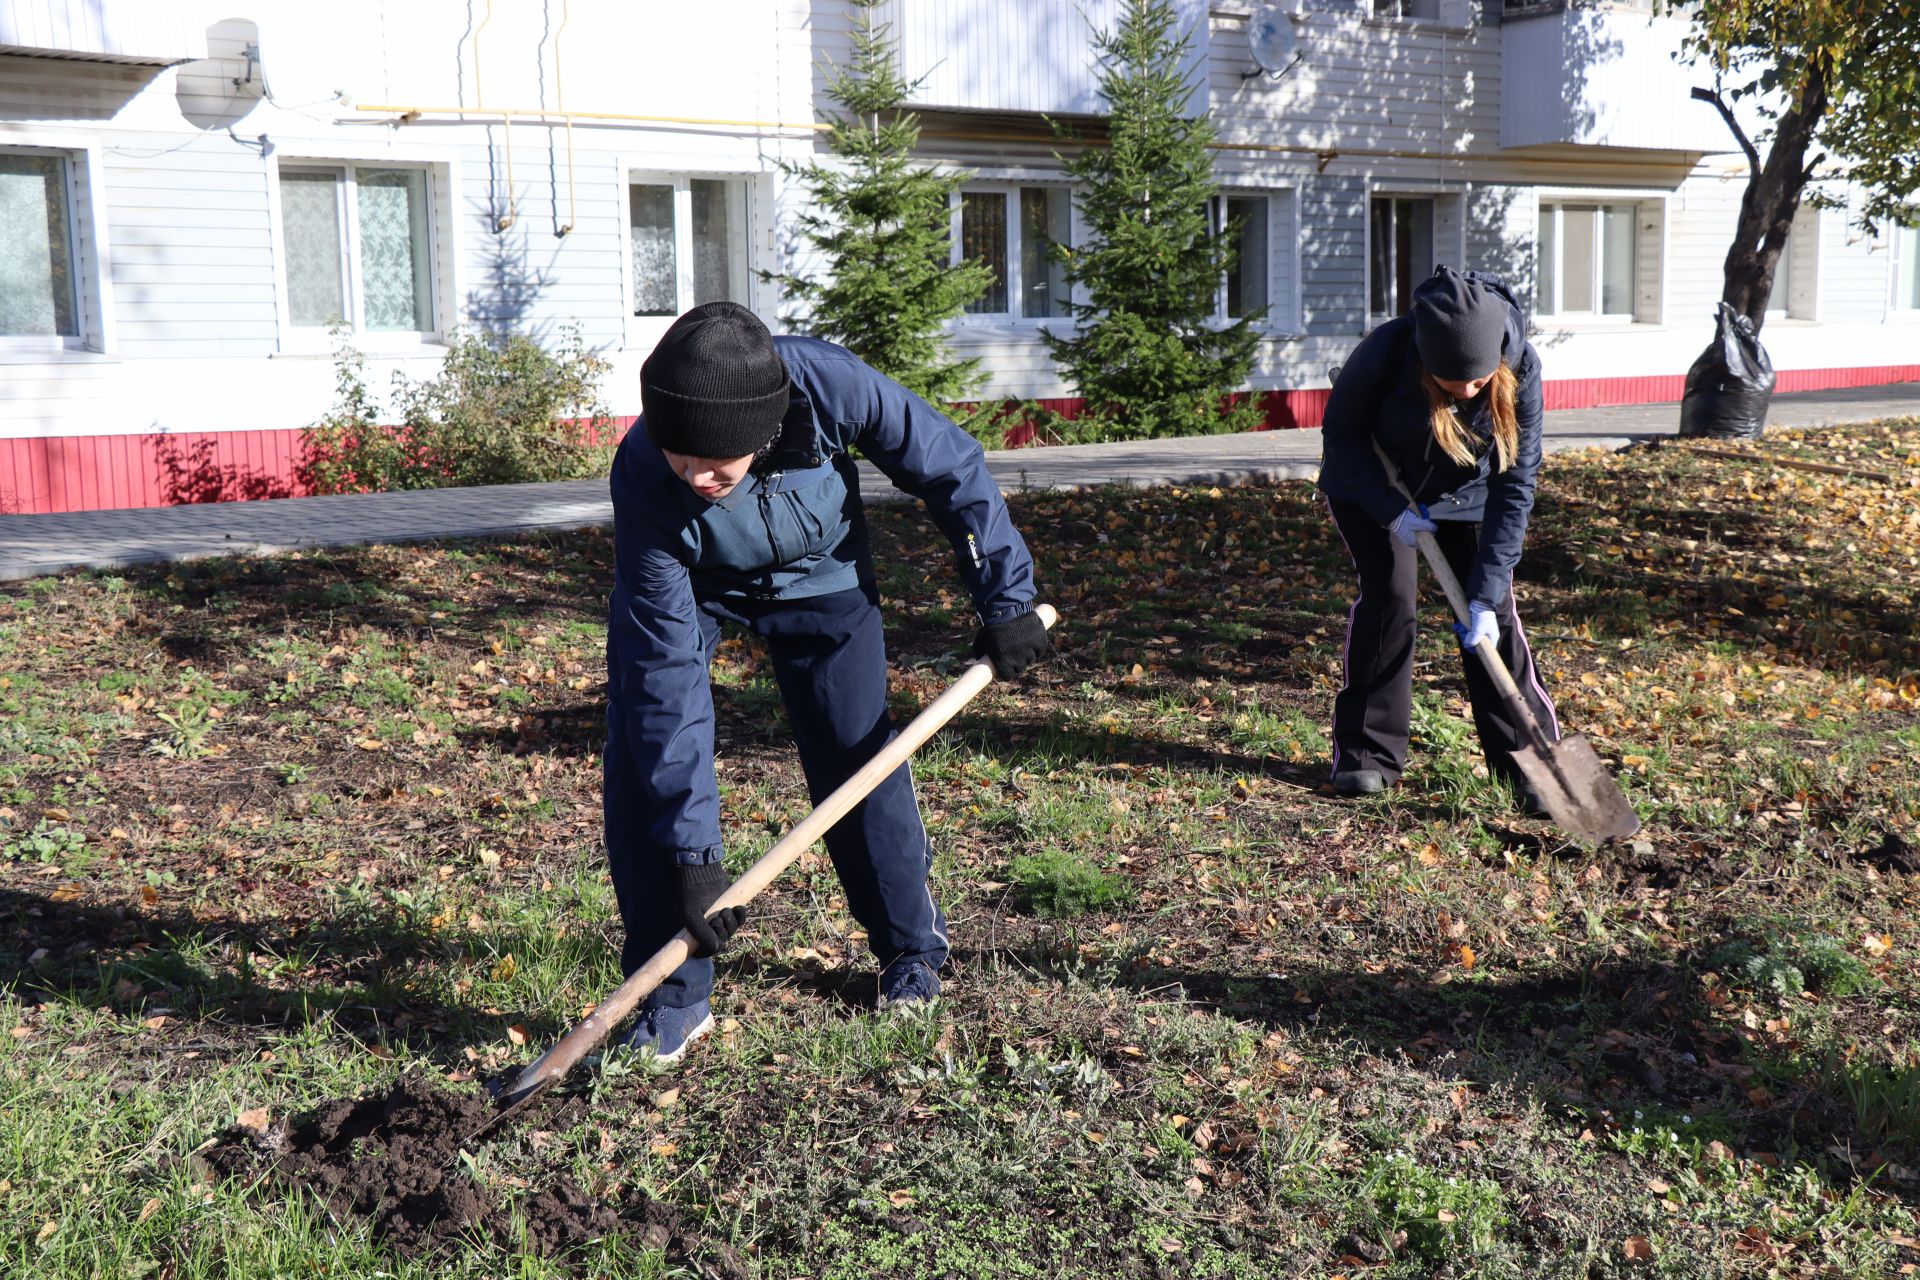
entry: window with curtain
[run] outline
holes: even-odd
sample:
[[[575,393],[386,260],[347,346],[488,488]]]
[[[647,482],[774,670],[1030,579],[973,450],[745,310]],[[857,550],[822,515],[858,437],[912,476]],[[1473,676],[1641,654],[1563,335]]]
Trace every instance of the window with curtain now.
[[[1211,198],[1209,210],[1215,236],[1233,234],[1236,253],[1234,265],[1225,275],[1215,312],[1225,318],[1236,319],[1252,315],[1270,307],[1271,256],[1270,239],[1270,197],[1265,195],[1231,194]]]
[[[1906,311],[1920,310],[1920,225],[1893,228],[1891,233],[1893,278],[1892,305],[1894,309]]]
[[[967,314],[1018,319],[1058,318],[1069,314],[1070,289],[1058,250],[1071,245],[1071,194],[1063,187],[1014,186],[964,189],[957,197],[959,236],[952,262],[977,261],[987,265],[993,277],[984,293],[966,306]]]
[[[56,154],[0,151],[0,338],[55,339],[78,336],[78,312],[73,266],[73,233],[66,159]]]
[[[1430,197],[1374,196],[1370,203],[1369,230],[1369,313],[1374,324],[1406,313],[1410,309],[1412,289],[1434,271],[1434,225],[1435,201]]]
[[[1537,247],[1536,312],[1541,316],[1633,319],[1637,259],[1636,236],[1637,206],[1627,204],[1564,203],[1542,203]]]
[[[664,175],[634,179],[629,186],[629,233],[634,295],[632,309],[635,316],[675,316],[699,304],[715,301],[748,302],[746,181],[735,179]]]
[[[426,169],[346,165],[283,167],[279,173],[289,321],[298,328],[322,328],[339,323],[368,333],[426,333],[437,329],[432,260],[432,199],[430,178]]]

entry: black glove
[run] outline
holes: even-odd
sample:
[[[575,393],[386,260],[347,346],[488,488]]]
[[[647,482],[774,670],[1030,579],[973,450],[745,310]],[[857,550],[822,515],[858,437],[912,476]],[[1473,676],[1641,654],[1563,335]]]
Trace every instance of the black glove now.
[[[682,925],[695,941],[694,956],[709,957],[719,954],[745,919],[745,906],[730,907],[709,913],[714,903],[731,883],[721,863],[717,862],[695,865],[680,865],[678,869]]]
[[[999,678],[1010,679],[1018,676],[1035,663],[1044,660],[1052,650],[1048,630],[1036,611],[1030,611],[1004,621],[985,624],[978,633],[974,645],[974,654],[990,660]]]

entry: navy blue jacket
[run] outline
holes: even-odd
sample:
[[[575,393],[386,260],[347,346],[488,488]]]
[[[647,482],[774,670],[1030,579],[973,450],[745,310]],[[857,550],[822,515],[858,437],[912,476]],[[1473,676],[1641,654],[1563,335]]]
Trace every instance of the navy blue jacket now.
[[[1488,392],[1459,407],[1476,445],[1477,462],[1464,468],[1447,455],[1434,439],[1426,393],[1421,382],[1410,316],[1391,319],[1366,337],[1339,372],[1325,413],[1320,487],[1328,496],[1360,505],[1380,524],[1389,525],[1407,506],[1390,484],[1372,445],[1376,438],[1412,494],[1427,506],[1433,519],[1482,521],[1479,551],[1465,587],[1469,599],[1497,610],[1505,600],[1523,546],[1542,456],[1543,402],[1541,360],[1525,336],[1524,316],[1510,289],[1495,275],[1467,272],[1505,299],[1510,312],[1502,351],[1518,382],[1515,406],[1518,444],[1514,465],[1496,472]]]
[[[702,599],[780,600],[852,589],[864,585],[868,543],[851,449],[856,447],[900,488],[920,499],[956,548],[960,572],[983,621],[999,622],[1031,610],[1035,595],[1031,557],[985,464],[982,447],[930,404],[866,365],[848,350],[817,339],[784,336],[773,339],[793,381],[790,403],[772,454],[730,494],[716,502],[703,498],[672,471],[637,421],[617,451],[610,481],[615,517],[616,578],[608,609],[609,732],[623,735],[637,773],[625,783],[643,788],[649,799],[651,842],[662,855],[687,864],[718,860],[721,846],[708,665],[697,614]]]

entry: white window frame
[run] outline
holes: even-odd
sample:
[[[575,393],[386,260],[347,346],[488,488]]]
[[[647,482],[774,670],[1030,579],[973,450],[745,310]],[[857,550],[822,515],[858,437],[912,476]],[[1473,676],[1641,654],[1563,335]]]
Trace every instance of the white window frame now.
[[[274,245],[277,306],[283,352],[329,352],[333,342],[330,326],[295,324],[291,318],[288,276],[288,246],[283,215],[280,176],[283,170],[328,171],[344,174],[339,212],[343,251],[343,295],[349,315],[343,318],[356,346],[370,352],[389,352],[440,346],[458,314],[457,283],[444,278],[442,251],[443,220],[442,189],[454,190],[454,180],[444,162],[365,156],[325,156],[281,155],[269,167],[271,232]],[[356,172],[361,169],[421,171],[426,179],[426,223],[427,294],[433,312],[431,328],[411,331],[372,330],[365,327]]]
[[[1400,312],[1385,314],[1373,312],[1372,305],[1373,264],[1374,259],[1372,238],[1373,230],[1372,207],[1375,200],[1427,200],[1432,206],[1429,253],[1432,263],[1436,265],[1449,261],[1446,249],[1441,240],[1441,203],[1447,199],[1461,200],[1461,192],[1444,190],[1371,187],[1367,194],[1363,217],[1363,285],[1362,304],[1365,315],[1365,327],[1368,332],[1395,318]],[[1410,287],[1416,289],[1424,277],[1415,276]]]
[[[1536,258],[1534,296],[1531,301],[1532,314],[1541,322],[1561,326],[1617,327],[1640,323],[1636,310],[1641,262],[1640,229],[1641,201],[1633,196],[1601,191],[1592,193],[1549,193],[1538,196],[1533,240]],[[1564,239],[1562,210],[1569,205],[1594,207],[1596,214],[1595,254],[1593,259],[1591,283],[1597,307],[1604,306],[1605,263],[1604,212],[1608,206],[1624,206],[1632,211],[1634,259],[1629,275],[1629,310],[1625,312],[1588,311],[1566,312],[1560,309],[1557,296],[1550,304],[1539,296],[1539,275],[1544,266],[1538,261],[1543,231],[1552,210],[1554,252],[1560,254]],[[1554,273],[1555,293],[1562,293],[1564,270],[1557,267]],[[1661,274],[1661,291],[1665,290],[1664,262],[1658,264]]]
[[[652,347],[674,319],[694,305],[694,273],[692,184],[695,180],[731,183],[737,189],[740,226],[731,236],[741,253],[739,268],[740,304],[753,309],[756,211],[756,171],[732,170],[722,171],[670,170],[622,162],[619,190],[621,305],[628,347]],[[631,188],[637,185],[672,186],[676,265],[675,308],[673,315],[637,314],[634,310],[636,278],[633,270]]]
[[[1475,24],[1479,0],[1363,0],[1363,20],[1374,24],[1445,28],[1452,30],[1467,30]],[[1428,12],[1406,12],[1408,8],[1424,9]]]
[[[1291,330],[1292,299],[1280,285],[1281,254],[1291,252],[1292,245],[1283,243],[1279,233],[1280,211],[1283,207],[1291,208],[1293,192],[1288,188],[1221,185],[1210,201],[1210,225],[1214,235],[1223,233],[1228,200],[1261,200],[1265,210],[1267,241],[1266,288],[1266,315],[1256,327],[1262,333],[1286,332]],[[1216,291],[1213,320],[1223,326],[1239,319],[1228,314],[1229,284],[1223,274]]]
[[[1904,245],[1912,255],[1920,255],[1920,222],[1912,225],[1889,224],[1887,234],[1890,269],[1888,279],[1887,306],[1889,318],[1904,323],[1920,322],[1920,281],[1916,284],[1911,306],[1901,306],[1900,281],[1902,271],[1912,271],[1914,263],[1901,252]]]
[[[10,153],[51,156],[62,161],[75,332],[68,335],[0,335],[0,361],[37,363],[89,358],[115,353],[116,343],[110,278],[102,265],[109,261],[108,232],[99,140],[27,130],[0,133],[0,148]]]
[[[1071,314],[1030,317],[1017,310],[1024,295],[1024,258],[1018,194],[1024,189],[1035,188],[1061,192],[1067,200],[1069,246],[1080,241],[1079,211],[1069,184],[1056,180],[1009,179],[966,183],[949,197],[950,227],[950,265],[957,266],[962,262],[962,196],[968,194],[999,194],[1005,201],[1007,213],[1007,271],[1006,288],[1010,310],[1001,312],[964,312],[948,323],[966,327],[998,326],[1037,330],[1044,325],[1071,327],[1075,320]],[[1069,301],[1079,301],[1080,291],[1069,285]]]

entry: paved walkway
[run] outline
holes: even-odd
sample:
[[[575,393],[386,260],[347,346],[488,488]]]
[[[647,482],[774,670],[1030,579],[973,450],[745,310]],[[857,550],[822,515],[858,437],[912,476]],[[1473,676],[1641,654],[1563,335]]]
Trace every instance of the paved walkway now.
[[[607,525],[612,517],[604,479],[585,481],[42,515],[0,515],[0,580],[22,579],[82,567],[106,568],[225,555],[259,555],[329,546],[456,539]],[[1310,429],[991,452],[988,465],[1006,491],[1079,488],[1107,484],[1215,484],[1314,478],[1318,470],[1320,432]],[[1809,426],[1920,414],[1920,382],[1776,396],[1769,421],[1776,426]],[[1668,404],[1548,413],[1547,452],[1596,447],[1614,448],[1675,431],[1678,406]],[[868,501],[905,500],[877,471],[862,463]]]

